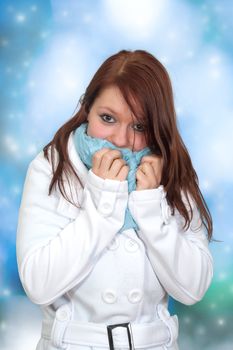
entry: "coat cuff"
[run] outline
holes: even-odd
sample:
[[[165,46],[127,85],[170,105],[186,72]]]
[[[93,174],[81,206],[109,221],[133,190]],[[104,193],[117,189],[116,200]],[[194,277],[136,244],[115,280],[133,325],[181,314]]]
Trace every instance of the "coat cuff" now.
[[[132,191],[129,196],[129,208],[132,215],[134,219],[137,223],[139,228],[141,223],[147,221],[151,218],[156,216],[160,218],[165,224],[169,223],[169,220],[171,216],[171,209],[167,202],[166,196],[166,192],[162,184],[158,188],[146,190],[136,191]]]
[[[128,181],[123,181],[107,179],[103,179],[95,174],[93,172],[91,168],[88,173],[87,180],[88,183],[92,186],[93,186],[102,191],[103,190],[104,192],[104,190],[112,192],[128,192]]]
[[[140,190],[136,191],[132,191],[130,194],[131,199],[134,201],[147,201],[156,200],[160,201],[164,198],[166,197],[166,193],[164,190],[163,184],[162,186],[161,184],[158,188],[152,189]]]
[[[93,202],[96,208],[102,215],[106,217],[111,215],[116,207],[120,204],[123,208],[127,206],[128,194],[128,183],[126,180],[124,181],[105,179],[103,179],[94,174],[90,168],[87,178],[86,186],[85,190],[90,192]]]

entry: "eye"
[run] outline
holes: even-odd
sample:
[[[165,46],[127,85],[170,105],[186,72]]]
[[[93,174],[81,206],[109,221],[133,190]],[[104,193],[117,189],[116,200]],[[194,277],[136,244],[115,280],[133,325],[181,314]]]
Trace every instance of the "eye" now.
[[[137,128],[134,129],[139,132],[143,132],[147,129],[146,128],[143,124],[137,124],[133,125]]]
[[[114,123],[110,120],[115,118],[113,118],[113,117],[107,114],[101,114],[100,117],[103,121],[109,123]]]

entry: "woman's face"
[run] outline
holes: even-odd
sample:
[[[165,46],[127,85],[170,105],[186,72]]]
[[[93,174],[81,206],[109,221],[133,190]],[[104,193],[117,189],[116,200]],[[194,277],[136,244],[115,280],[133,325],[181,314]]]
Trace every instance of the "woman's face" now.
[[[91,108],[87,118],[88,122],[87,134],[90,136],[105,139],[120,148],[128,148],[135,151],[139,151],[147,146],[145,136],[145,127],[141,123],[136,121],[136,117],[132,113],[130,109],[117,86],[112,85],[112,86],[105,88],[95,100]]]

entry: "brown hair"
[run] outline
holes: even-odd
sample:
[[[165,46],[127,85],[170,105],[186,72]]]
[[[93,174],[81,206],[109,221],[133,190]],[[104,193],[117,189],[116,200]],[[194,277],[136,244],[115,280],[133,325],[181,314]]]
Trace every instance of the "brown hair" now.
[[[49,188],[49,196],[55,184],[57,184],[63,196],[69,200],[65,191],[62,177],[63,173],[67,178],[72,174],[79,179],[70,161],[67,149],[68,138],[73,131],[83,123],[87,121],[88,114],[95,99],[103,89],[111,85],[117,86],[137,119],[141,120],[141,114],[139,115],[134,102],[138,101],[147,122],[147,130],[146,135],[148,147],[154,153],[163,157],[163,167],[161,184],[167,193],[167,200],[174,214],[175,207],[185,220],[184,228],[188,229],[193,216],[193,212],[190,197],[196,204],[201,216],[201,220],[207,230],[209,241],[212,236],[212,218],[206,203],[199,188],[198,178],[193,166],[188,152],[178,131],[171,81],[165,68],[153,55],[143,50],[130,51],[122,50],[105,60],[95,74],[79,101],[80,109],[57,131],[52,140],[43,149],[44,155],[48,160],[48,148],[51,146],[53,176]],[[58,164],[55,169],[54,149],[58,152]],[[185,197],[187,206],[182,199],[182,192]]]

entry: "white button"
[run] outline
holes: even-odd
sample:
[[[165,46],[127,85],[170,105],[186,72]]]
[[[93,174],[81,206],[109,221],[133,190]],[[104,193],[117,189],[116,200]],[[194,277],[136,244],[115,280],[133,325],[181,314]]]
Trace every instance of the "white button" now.
[[[69,319],[69,315],[68,311],[60,309],[59,308],[56,312],[56,318],[60,321],[67,321]]]
[[[134,289],[130,291],[128,295],[128,298],[131,303],[137,303],[141,301],[142,297],[142,293],[140,289]]]
[[[116,250],[119,246],[119,238],[115,237],[111,242],[109,246],[108,247],[109,250]]]
[[[139,246],[137,242],[132,239],[128,238],[127,240],[126,238],[125,245],[125,249],[130,252],[134,252],[138,250],[139,248]]]
[[[103,300],[107,303],[111,304],[116,302],[117,299],[117,295],[115,291],[110,289],[108,289],[104,291],[102,295]]]
[[[110,214],[112,212],[112,208],[110,203],[104,202],[106,203],[102,203],[99,208],[101,213],[106,214]]]
[[[110,208],[110,204],[108,203],[104,203],[102,204],[103,208],[107,209]]]

